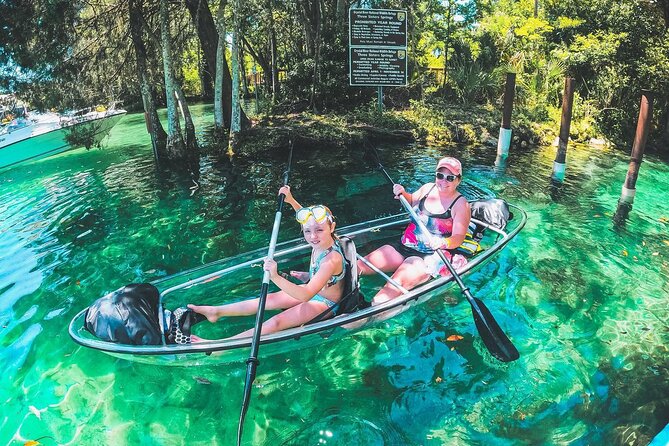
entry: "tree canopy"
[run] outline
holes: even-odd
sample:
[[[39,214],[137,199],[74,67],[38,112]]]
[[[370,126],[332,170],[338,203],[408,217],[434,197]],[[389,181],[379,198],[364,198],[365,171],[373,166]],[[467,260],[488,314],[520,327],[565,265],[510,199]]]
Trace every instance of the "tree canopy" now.
[[[406,9],[408,13],[409,86],[386,90],[386,103],[392,107],[408,107],[412,101],[436,100],[459,104],[498,104],[506,71],[517,72],[517,100],[530,120],[549,120],[560,104],[565,75],[576,78],[577,92],[575,112],[612,139],[628,137],[634,128],[640,89],[656,91],[656,130],[666,135],[669,118],[669,0],[578,1],[574,0],[381,0],[365,2],[376,8]],[[239,45],[242,92],[249,92],[252,69],[256,66],[263,93],[273,100],[274,110],[347,110],[368,103],[375,96],[371,89],[351,88],[348,79],[348,9],[360,3],[346,0],[251,0],[240,2],[239,10],[233,12],[227,0],[168,1],[174,77],[186,96],[211,100],[214,89],[218,30],[214,17],[219,16],[227,33],[232,32],[233,13],[239,14]],[[16,92],[36,106],[62,108],[114,99],[129,105],[141,102],[140,71],[163,104],[165,100],[159,9],[160,0],[92,0],[88,1],[26,0],[0,3],[0,88]],[[130,3],[141,5],[141,39],[145,48],[145,67],[139,65],[131,34]],[[224,98],[230,96],[229,47],[223,68]]]

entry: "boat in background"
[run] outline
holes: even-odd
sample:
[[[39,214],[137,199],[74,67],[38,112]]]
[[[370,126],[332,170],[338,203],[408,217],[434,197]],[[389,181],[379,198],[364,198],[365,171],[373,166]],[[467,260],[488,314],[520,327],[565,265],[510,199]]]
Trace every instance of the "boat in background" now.
[[[113,107],[107,108],[99,106],[65,114],[28,112],[24,107],[5,112],[4,125],[0,125],[0,169],[6,169],[26,161],[38,159],[58,154],[70,149],[81,147],[89,148],[99,146],[102,140],[126,113],[125,110]]]

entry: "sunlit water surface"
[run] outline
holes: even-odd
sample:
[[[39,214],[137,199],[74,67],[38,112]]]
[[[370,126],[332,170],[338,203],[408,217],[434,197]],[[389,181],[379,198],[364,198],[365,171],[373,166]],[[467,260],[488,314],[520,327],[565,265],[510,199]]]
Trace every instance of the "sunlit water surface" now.
[[[390,173],[411,190],[432,178],[434,161],[446,153],[463,160],[466,181],[523,207],[530,216],[526,227],[503,253],[465,280],[475,295],[483,300],[522,354],[518,361],[504,365],[491,358],[477,335],[470,308],[456,288],[398,317],[342,340],[265,359],[261,358],[245,428],[245,445],[290,445],[645,445],[669,420],[669,308],[667,304],[669,267],[669,168],[663,160],[648,155],[642,165],[634,207],[627,221],[615,226],[612,219],[627,168],[627,155],[610,149],[569,146],[566,182],[552,186],[550,178],[555,149],[548,147],[512,151],[505,167],[495,167],[495,147],[409,147],[383,147],[380,153]],[[126,116],[113,132],[104,150],[78,150],[0,173],[0,387],[0,444],[19,444],[40,438],[41,444],[104,445],[229,445],[235,442],[246,367],[243,363],[189,368],[151,366],[126,361],[75,345],[69,338],[66,326],[76,313],[103,294],[131,282],[148,281],[268,244],[286,152],[255,160],[202,158],[199,177],[157,173],[141,113]],[[327,203],[341,226],[400,211],[381,175],[364,162],[361,152],[322,153],[297,149],[290,182],[304,203]],[[299,226],[287,215],[282,221],[280,241],[299,236]],[[193,108],[202,124],[212,114],[209,107]],[[458,342],[445,341],[453,333],[464,337]],[[214,303],[226,296],[211,296]]]

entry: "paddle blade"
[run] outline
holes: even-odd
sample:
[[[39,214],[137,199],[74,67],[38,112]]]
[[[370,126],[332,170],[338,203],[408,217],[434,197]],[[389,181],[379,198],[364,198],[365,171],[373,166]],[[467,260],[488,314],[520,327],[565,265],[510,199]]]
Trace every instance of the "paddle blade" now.
[[[520,355],[518,351],[502,330],[484,303],[479,299],[474,297],[473,299],[479,311],[472,305],[474,320],[477,328],[486,347],[495,358],[503,362],[510,362],[518,359]]]

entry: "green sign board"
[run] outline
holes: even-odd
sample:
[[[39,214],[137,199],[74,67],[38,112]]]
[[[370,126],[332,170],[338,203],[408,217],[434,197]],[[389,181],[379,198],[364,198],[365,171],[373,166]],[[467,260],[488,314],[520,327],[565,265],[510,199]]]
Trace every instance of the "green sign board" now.
[[[368,9],[349,9],[349,48],[350,86],[403,86],[407,84],[407,14],[404,10]]]

